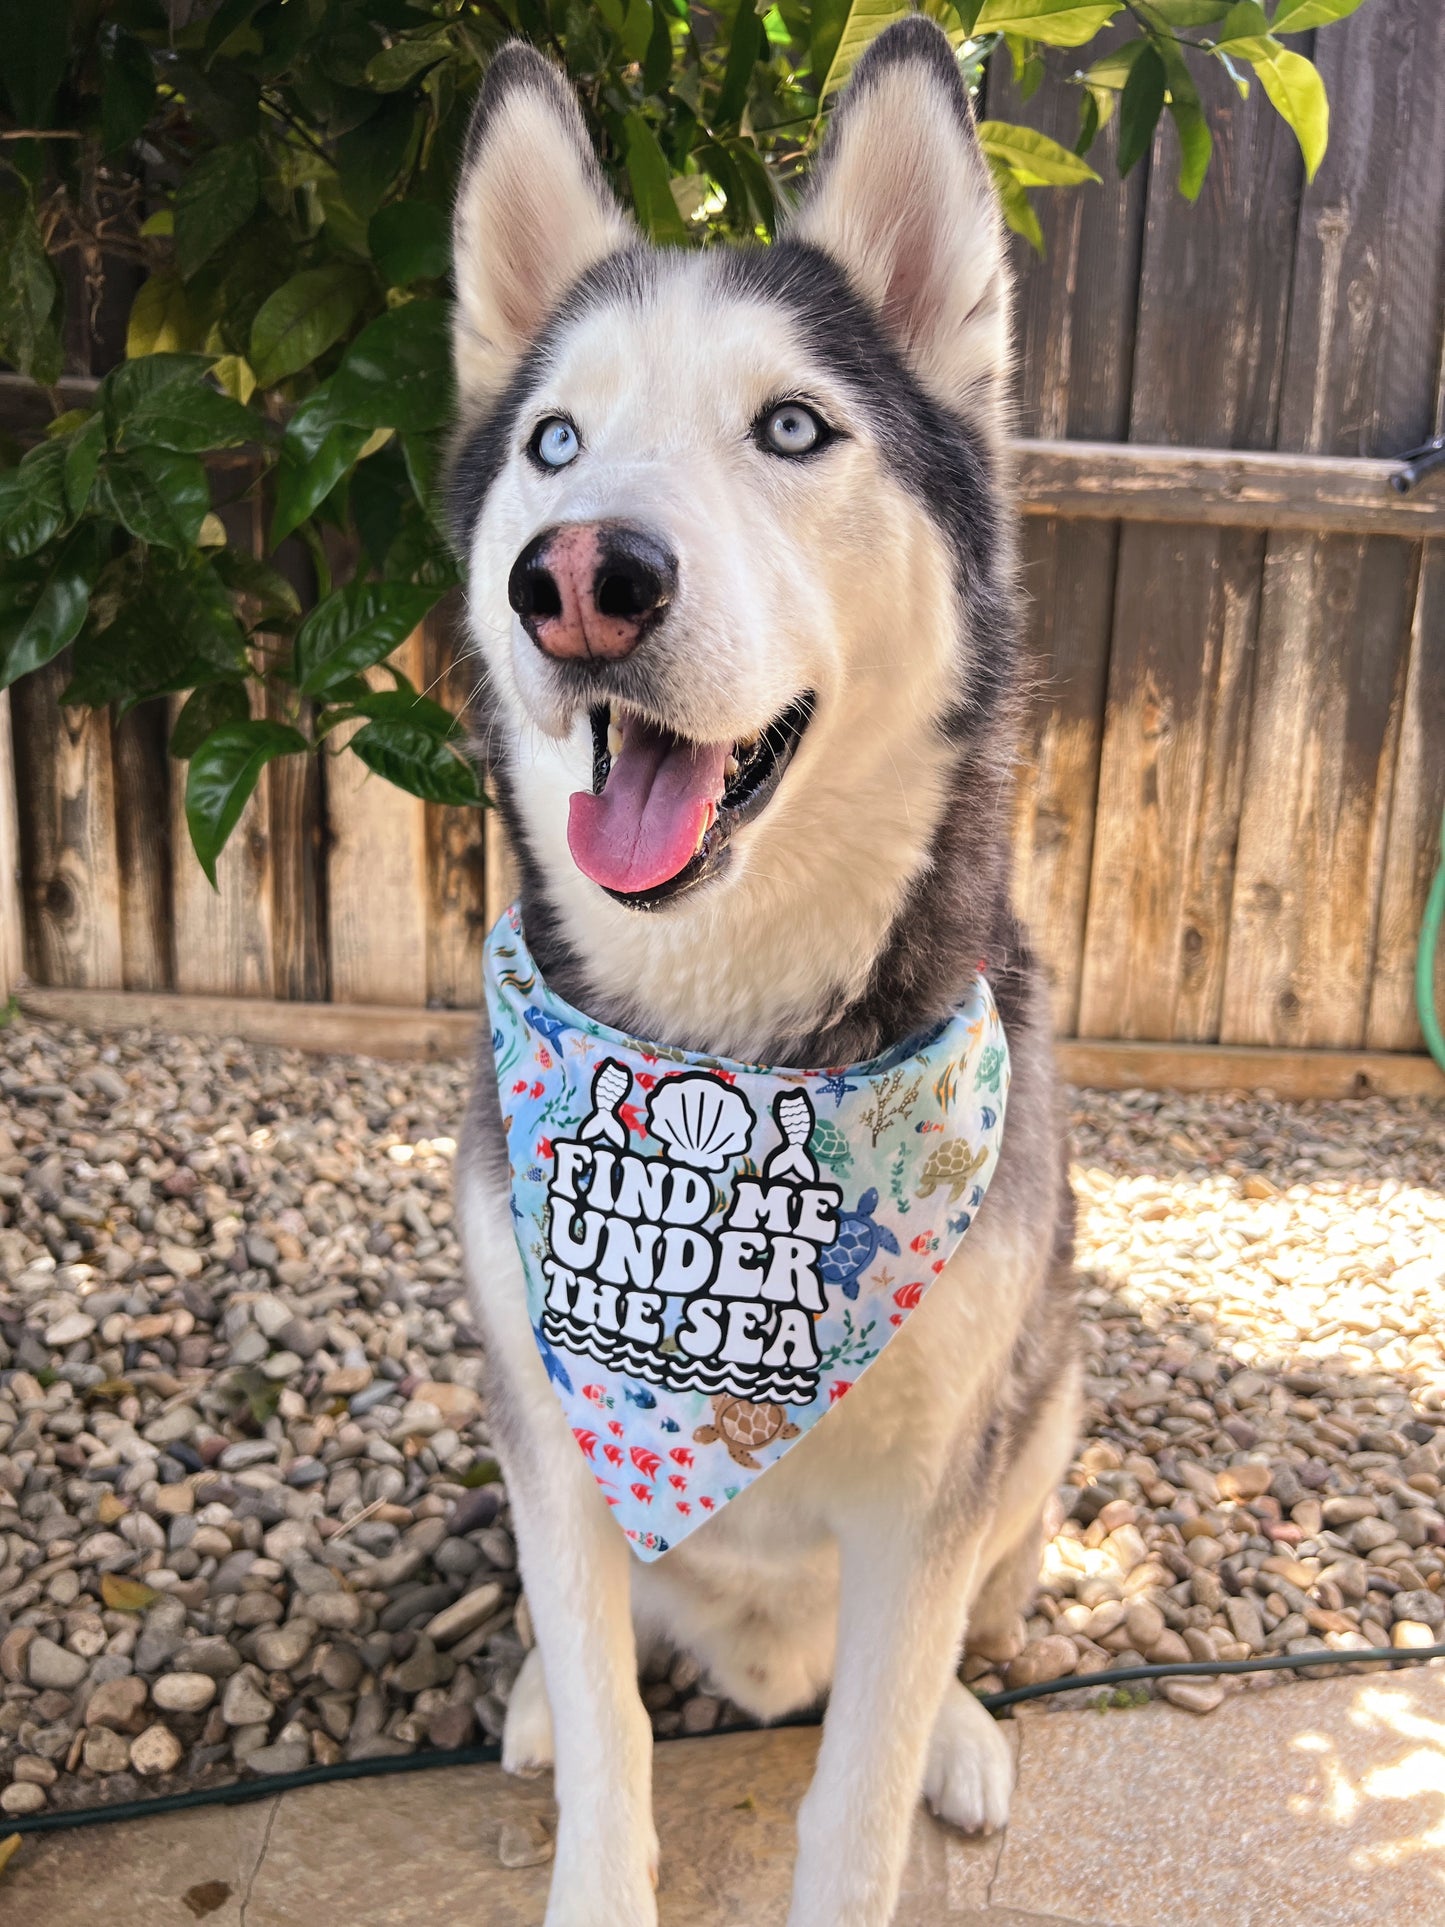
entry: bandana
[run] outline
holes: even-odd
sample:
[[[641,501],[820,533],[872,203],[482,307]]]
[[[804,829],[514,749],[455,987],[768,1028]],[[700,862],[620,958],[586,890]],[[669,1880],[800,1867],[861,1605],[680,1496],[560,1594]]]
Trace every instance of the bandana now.
[[[625,1534],[646,1560],[665,1552],[759,1476],[830,1411],[913,1312],[970,1227],[997,1163],[1010,1075],[1006,1039],[988,984],[980,974],[948,1022],[860,1066],[805,1071],[743,1064],[633,1039],[578,1012],[547,987],[528,952],[515,906],[498,921],[486,943],[485,982],[511,1175],[511,1208],[537,1347],[575,1437]]]

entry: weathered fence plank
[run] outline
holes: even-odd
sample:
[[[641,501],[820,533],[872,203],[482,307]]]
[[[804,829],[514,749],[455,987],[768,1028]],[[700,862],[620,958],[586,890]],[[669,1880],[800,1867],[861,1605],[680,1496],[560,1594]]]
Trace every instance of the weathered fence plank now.
[[[69,650],[55,661],[18,682],[11,690],[13,743],[17,782],[27,938],[27,961],[31,974],[46,983],[79,987],[123,984],[124,972],[111,753],[111,729],[109,713],[62,707],[59,699],[72,674]]]
[[[473,1006],[480,997],[483,943],[486,932],[483,829],[476,810],[437,807],[426,811],[427,879],[427,996],[429,1003],[447,1006]],[[476,664],[466,653],[459,598],[435,611],[423,628],[425,685],[432,696],[456,714],[465,715],[475,692]]]
[[[1017,899],[1028,924],[1043,936],[1056,1026],[1065,1035],[1076,1030],[1119,532],[1111,522],[1029,519],[1020,529],[1020,576],[1030,697],[1016,793],[1015,840]],[[1041,256],[1021,241],[1014,244],[1016,371],[1020,425],[1067,455],[1070,437],[1088,438],[1088,446],[1108,446],[1127,430],[1134,338],[1134,316],[1144,215],[1145,175],[1141,169],[1107,192],[1038,196],[1046,252]],[[1040,123],[1044,132],[1070,146],[1076,135],[1078,102],[1069,89],[1054,89]],[[1025,118],[1008,62],[995,62],[990,71],[989,113],[1010,121]],[[1095,148],[1095,161],[1108,178],[1115,170],[1118,124],[1110,123]],[[1018,444],[1018,470],[1029,472],[1031,443]]]
[[[1079,1022],[1087,1036],[1205,1038],[1217,1033],[1243,740],[1262,538],[1250,530],[1128,524],[1120,541],[1107,725],[1103,744]],[[1279,351],[1286,327],[1301,165],[1293,138],[1258,92],[1242,103],[1221,76],[1209,105],[1221,138],[1199,203],[1185,222],[1175,200],[1173,130],[1155,136],[1141,282],[1130,436],[1133,441],[1270,446],[1277,419]]]
[[[9,690],[0,691],[0,1006],[7,1004],[22,976],[24,957],[23,914],[21,904],[21,861]]]
[[[119,908],[125,989],[140,991],[166,990],[172,985],[171,907],[172,903],[171,846],[169,833],[169,782],[165,710],[161,704],[147,704],[116,720],[111,735],[119,884]]]
[[[371,774],[355,755],[330,755],[326,772],[327,813],[331,835],[327,864],[330,996],[340,1003],[424,1005],[427,993],[426,805]],[[425,682],[422,638],[418,630],[390,659],[418,688]],[[346,725],[331,739],[338,748],[354,731]]]
[[[1226,1042],[1350,1046],[1363,1042],[1419,548],[1389,538],[1279,533],[1269,537],[1225,1000],[1219,1033]],[[1445,106],[1439,83],[1445,56],[1445,11],[1383,0],[1320,39],[1327,83],[1338,89],[1358,74],[1351,113],[1303,200],[1281,398],[1280,439],[1313,452],[1335,455],[1377,454],[1420,442],[1433,418],[1445,277]]]

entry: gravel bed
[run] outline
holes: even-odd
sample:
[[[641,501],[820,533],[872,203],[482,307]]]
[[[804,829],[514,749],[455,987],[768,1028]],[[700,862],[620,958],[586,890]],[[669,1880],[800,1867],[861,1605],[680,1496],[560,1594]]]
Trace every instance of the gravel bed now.
[[[468,1074],[463,1066],[387,1064],[140,1033],[105,1039],[19,1020],[0,1030],[0,1812],[14,1816],[495,1737],[530,1635],[503,1487],[489,1454],[477,1339],[467,1320],[450,1209],[450,1169]],[[1422,1102],[1308,1103],[1080,1094],[1074,1124],[1088,1359],[1088,1439],[1061,1495],[1039,1600],[1010,1663],[970,1657],[964,1671],[980,1690],[1157,1659],[1431,1641],[1445,1628],[1445,1356],[1436,1322],[1445,1286],[1445,1110]],[[703,1732],[737,1717],[685,1657],[649,1664],[643,1690],[658,1733]],[[1191,1680],[1163,1688],[1178,1703],[1207,1711],[1231,1687]]]

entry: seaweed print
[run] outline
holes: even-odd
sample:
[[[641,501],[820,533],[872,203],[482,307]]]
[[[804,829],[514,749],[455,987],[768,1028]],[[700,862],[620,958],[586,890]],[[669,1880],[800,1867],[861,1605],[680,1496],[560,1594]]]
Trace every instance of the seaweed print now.
[[[906,1195],[904,1187],[907,1174],[907,1145],[901,1141],[897,1153],[891,1167],[889,1181],[890,1193],[900,1213],[905,1213],[911,1209],[911,1199]]]
[[[980,1053],[979,1066],[975,1081],[975,1090],[987,1089],[998,1094],[1005,1055],[1003,1047],[992,1045],[984,1048]]]
[[[861,1112],[860,1122],[870,1129],[874,1148],[890,1124],[907,1117],[917,1099],[922,1086],[922,1074],[904,1091],[903,1082],[906,1072],[901,1068],[893,1071],[886,1078],[874,1081],[872,1103]]]
[[[840,1364],[855,1362],[865,1364],[872,1358],[873,1351],[868,1342],[875,1328],[876,1320],[871,1319],[861,1331],[855,1328],[852,1311],[845,1309],[843,1315],[843,1337],[822,1355],[819,1367],[820,1376]]]

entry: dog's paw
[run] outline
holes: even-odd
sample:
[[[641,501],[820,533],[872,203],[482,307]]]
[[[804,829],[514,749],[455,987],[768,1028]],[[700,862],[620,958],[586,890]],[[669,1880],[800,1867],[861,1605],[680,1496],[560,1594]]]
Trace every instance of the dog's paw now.
[[[508,1702],[502,1738],[502,1765],[505,1771],[521,1777],[534,1777],[552,1766],[554,1759],[554,1742],[552,1717],[539,1650],[534,1646],[527,1654],[515,1682]]]
[[[1007,1824],[1014,1777],[1014,1756],[1002,1729],[956,1679],[943,1699],[930,1742],[923,1792],[932,1812],[962,1831],[990,1833]]]

